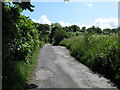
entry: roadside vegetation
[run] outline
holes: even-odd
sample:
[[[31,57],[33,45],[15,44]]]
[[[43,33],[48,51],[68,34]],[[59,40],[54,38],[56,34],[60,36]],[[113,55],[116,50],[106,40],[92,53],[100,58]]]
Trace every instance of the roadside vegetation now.
[[[79,26],[75,25],[67,26],[63,27],[58,23],[52,23],[52,25],[36,23],[31,20],[30,18],[25,16],[21,14],[24,10],[28,10],[32,13],[34,6],[29,3],[31,2],[21,2],[4,3],[3,1],[2,6],[2,53],[3,51],[2,58],[2,80],[3,90],[10,89],[18,89],[16,90],[22,89],[26,87],[26,83],[29,79],[30,75],[34,69],[37,62],[39,52],[41,47],[46,43],[50,43],[53,45],[59,45],[66,46],[70,51],[72,56],[74,56],[77,60],[86,65],[92,70],[96,73],[103,75],[107,78],[108,78],[113,82],[120,88],[119,84],[120,82],[120,54],[119,56],[120,50],[120,44],[119,34],[120,28],[109,29],[109,28],[101,30],[99,27],[95,27],[93,26],[87,29],[84,27],[80,28]]]
[[[3,54],[2,55],[2,86],[3,90],[16,89],[18,90],[26,87],[26,83],[28,80],[30,75],[33,71],[37,62],[38,56],[40,49],[40,48],[44,43],[45,42],[40,39],[43,39],[39,36],[43,35],[40,31],[38,27],[39,27],[39,25],[38,23],[34,23],[32,20],[25,16],[20,13],[27,8],[29,11],[33,11],[32,7],[34,7],[29,2],[27,3],[19,3],[16,2],[12,3],[2,3],[2,30],[2,50]]]
[[[72,56],[73,56],[79,61],[87,66],[96,73],[103,75],[107,78],[111,80],[116,85],[120,88],[119,83],[120,85],[120,56],[119,54],[120,52],[118,38],[119,40],[118,34],[113,33],[105,34],[92,34],[87,32],[83,34],[78,36],[71,37],[60,42],[60,45],[65,46],[69,49]]]
[[[99,73],[97,74],[102,75],[111,80],[114,84],[115,85],[119,88],[120,88],[120,84],[119,86],[120,80],[120,53],[120,38],[119,36],[120,32],[120,27],[112,29],[107,28],[102,30],[101,28],[92,26],[93,27],[87,28],[85,27],[79,28],[79,26],[75,25],[63,27],[58,23],[54,23],[56,24],[53,24],[52,30],[50,34],[50,40],[53,45],[57,45],[66,46],[70,51],[71,55],[75,57],[76,59],[90,68],[94,73]]]

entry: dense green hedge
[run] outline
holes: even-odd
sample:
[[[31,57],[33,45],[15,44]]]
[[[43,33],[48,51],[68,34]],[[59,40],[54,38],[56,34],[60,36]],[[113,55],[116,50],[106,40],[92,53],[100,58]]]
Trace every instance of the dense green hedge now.
[[[12,28],[11,31],[7,31],[7,30],[11,30],[8,28],[6,30],[5,34],[3,30],[3,54],[4,52],[3,56],[3,60],[9,60],[7,59],[14,61],[12,60],[18,61],[27,60],[31,55],[32,51],[36,44],[40,44],[39,38],[39,34],[37,29],[36,29],[34,24],[31,20],[26,17],[22,15],[19,16],[20,20],[18,22],[17,20],[16,26],[13,30]],[[13,32],[16,35],[14,36],[13,37]],[[7,24],[6,26],[7,27]],[[7,35],[8,34],[10,35]]]
[[[78,60],[89,67],[94,71],[101,74],[110,79],[119,86],[120,82],[120,61],[118,57],[119,57],[118,42],[118,36],[117,34],[105,35],[85,34],[83,35],[82,35],[78,37],[74,37],[61,41],[60,45],[66,46],[70,51],[73,56]]]
[[[28,8],[31,10],[29,6],[30,5],[29,1],[28,3],[17,3],[13,4],[9,3],[2,3],[2,40],[2,53],[3,51],[2,58],[2,74],[3,80],[2,78],[3,85],[3,89],[17,89],[25,87],[26,82],[35,65],[35,62],[37,62],[37,59],[41,43],[39,39],[40,34],[37,28],[38,26],[36,25],[39,25],[35,23],[28,17],[21,15],[22,10]]]

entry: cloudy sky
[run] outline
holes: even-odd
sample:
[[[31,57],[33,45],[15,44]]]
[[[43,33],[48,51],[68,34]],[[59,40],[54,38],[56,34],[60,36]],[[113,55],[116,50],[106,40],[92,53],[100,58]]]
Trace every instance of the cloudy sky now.
[[[32,2],[32,3],[35,7],[34,12],[25,11],[21,14],[28,16],[35,22],[46,24],[56,23],[57,22],[61,24],[63,26],[67,26],[75,24],[81,27],[85,26],[88,27],[95,25],[94,26],[102,28],[102,29],[107,28],[114,28],[118,26],[118,3],[116,2]]]

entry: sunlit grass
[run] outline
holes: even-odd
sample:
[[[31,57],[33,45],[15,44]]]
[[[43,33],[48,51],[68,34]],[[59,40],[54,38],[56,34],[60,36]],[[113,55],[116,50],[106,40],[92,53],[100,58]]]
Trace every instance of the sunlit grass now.
[[[78,37],[72,37],[68,39],[63,40],[60,44],[61,45],[66,46],[70,51],[72,56],[74,56],[79,61],[91,68],[92,70],[98,73],[102,74],[106,77],[110,79],[115,83],[118,85],[119,85],[120,81],[120,60],[117,58],[119,57],[118,54],[118,35],[116,34],[105,35],[89,34],[84,34],[86,35],[82,35]]]

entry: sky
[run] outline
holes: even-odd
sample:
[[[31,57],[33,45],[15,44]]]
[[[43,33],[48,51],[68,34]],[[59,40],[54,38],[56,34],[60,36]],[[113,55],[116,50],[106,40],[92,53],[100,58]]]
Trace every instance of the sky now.
[[[114,28],[118,27],[118,2],[31,2],[33,3],[31,4],[35,6],[34,11],[35,12],[31,12],[27,10],[22,13],[23,15],[28,16],[35,22],[41,23],[43,24],[47,24],[51,25],[53,23],[59,23],[63,26],[67,26],[74,25],[74,24],[80,26],[80,28],[84,26],[86,26],[88,28],[94,25],[94,26],[99,27],[102,29],[107,28]]]

